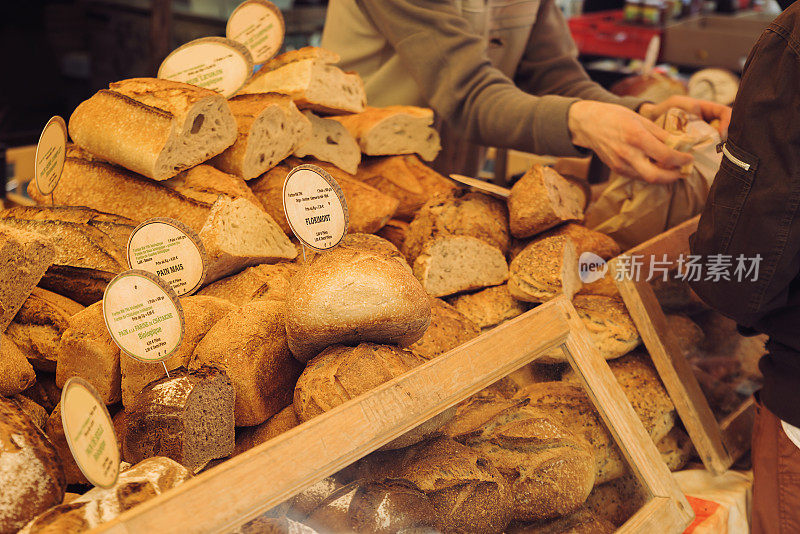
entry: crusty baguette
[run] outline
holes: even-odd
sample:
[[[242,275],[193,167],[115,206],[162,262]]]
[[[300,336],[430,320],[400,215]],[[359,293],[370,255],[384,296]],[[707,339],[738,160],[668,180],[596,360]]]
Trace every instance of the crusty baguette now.
[[[361,152],[355,140],[343,125],[336,121],[318,116],[306,109],[303,113],[312,125],[311,136],[294,151],[294,155],[298,157],[310,156],[318,160],[328,162],[351,174],[355,174],[361,159]]]
[[[583,219],[584,194],[580,187],[563,178],[553,168],[535,165],[513,185],[508,201],[511,231],[515,238],[523,238],[535,235],[567,221],[579,221]]]
[[[102,90],[78,106],[69,119],[69,134],[76,144],[103,158],[155,180],[167,179],[220,153],[235,142],[236,136],[236,123],[224,97],[214,91],[178,82],[151,78],[136,78],[112,83],[108,90]]]
[[[366,96],[363,83],[358,74],[344,72],[333,64],[340,60],[339,55],[321,48],[306,47],[301,49],[284,53],[266,63],[245,85],[237,94],[252,94],[272,92],[289,95],[301,109],[310,109],[324,114],[347,113],[354,113],[362,111],[366,105]]]
[[[260,175],[276,165],[291,154],[311,136],[311,123],[297,108],[289,96],[271,93],[265,94],[242,95],[229,100],[229,106],[236,120],[238,131],[235,143],[220,154],[211,160],[211,164],[221,170],[249,180]]]
[[[337,116],[332,118],[342,123],[356,140],[364,154],[373,156],[390,155],[417,154],[427,161],[433,161],[441,149],[439,133],[432,127],[434,118],[432,110],[413,106],[389,106],[382,108],[371,107],[358,114]]]

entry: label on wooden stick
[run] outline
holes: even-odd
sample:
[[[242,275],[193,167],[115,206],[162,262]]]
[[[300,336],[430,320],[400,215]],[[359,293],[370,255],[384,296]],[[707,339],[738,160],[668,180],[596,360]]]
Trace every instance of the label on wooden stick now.
[[[63,118],[59,116],[54,116],[47,123],[40,136],[35,154],[34,173],[35,184],[42,195],[51,195],[55,189],[62,174],[66,157],[66,146],[68,137],[66,124]]]
[[[220,93],[227,98],[233,95],[241,88],[253,72],[253,60],[247,48],[239,42],[219,37],[205,37],[186,43],[169,54],[162,63],[158,71],[158,78],[172,80],[210,89]]]
[[[283,188],[283,204],[288,223],[296,237],[307,247],[320,251],[329,250],[338,245],[346,233],[349,222],[349,213],[345,197],[340,187],[334,178],[322,168],[312,165],[300,165],[292,170],[286,177]]]
[[[141,269],[156,275],[168,283],[178,296],[190,295],[201,286],[206,270],[206,254],[202,241],[194,231],[179,221],[167,218],[155,218],[146,221],[135,228],[128,241],[127,252],[128,265],[132,269]]]
[[[241,43],[248,48],[255,64],[262,64],[276,55],[283,43],[285,32],[285,26],[283,17],[278,7],[268,0],[246,0],[235,9],[229,18],[226,27],[226,37]]]
[[[107,328],[113,340],[123,352],[138,360],[146,362],[160,362],[167,358],[179,348],[183,337],[185,326],[182,306],[176,294],[164,280],[155,275],[143,270],[129,270],[118,275],[108,285],[103,296],[103,314]]]
[[[120,452],[111,417],[96,391],[87,380],[77,377],[72,377],[66,382],[62,391],[60,408],[65,437],[71,452],[80,470],[93,485],[105,488],[111,487],[117,482],[120,466]]]

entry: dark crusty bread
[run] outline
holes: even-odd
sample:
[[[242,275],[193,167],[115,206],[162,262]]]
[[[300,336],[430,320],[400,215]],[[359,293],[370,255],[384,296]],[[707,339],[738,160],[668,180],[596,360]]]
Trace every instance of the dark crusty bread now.
[[[4,334],[0,334],[0,395],[5,396],[11,396],[23,392],[34,384],[36,380],[36,373],[23,352],[15,345],[13,341]]]
[[[348,246],[340,246],[333,250],[316,256],[304,266],[292,281],[291,291],[287,303],[286,330],[292,352],[300,361],[308,361],[328,346],[338,343],[357,343],[366,341],[407,346],[421,338],[430,323],[430,305],[423,289],[401,260]]]
[[[155,180],[165,180],[218,154],[234,143],[236,136],[236,123],[225,98],[214,91],[174,81],[150,78],[135,78],[111,83],[108,90],[101,90],[78,106],[69,119],[69,133],[75,143],[100,157]]]
[[[587,500],[586,507],[596,515],[605,519],[616,526],[620,526],[624,523],[649,500],[646,490],[641,486],[633,475],[628,474],[624,476],[603,484],[597,484]]]
[[[21,394],[44,408],[48,413],[52,412],[60,401],[61,395],[61,389],[56,384],[55,373],[50,373],[39,371],[36,374],[36,382]]]
[[[526,303],[513,298],[509,292],[507,284],[491,287],[472,293],[457,295],[449,299],[449,303],[458,311],[473,322],[476,326],[482,329],[491,328],[520,315],[528,309]]]
[[[228,456],[234,451],[234,389],[229,378],[224,373],[212,367],[203,366],[188,373],[184,368],[173,372],[170,376],[149,384],[137,397],[133,405],[127,412],[128,427],[125,436],[125,447],[126,461],[135,463],[154,456],[166,456],[197,473],[211,460]]]
[[[0,534],[14,534],[37,515],[50,507],[61,503],[65,490],[65,478],[59,458],[54,448],[42,432],[13,400],[0,397],[0,489]]]
[[[566,516],[560,518],[529,523],[512,523],[506,531],[506,534],[613,534],[616,530],[616,526],[602,516],[584,507]]]
[[[562,177],[552,168],[539,165],[534,165],[512,186],[508,200],[511,233],[518,238],[523,238],[533,236],[567,221],[578,221],[583,220],[584,194],[581,188]]]
[[[430,324],[422,338],[407,348],[424,359],[428,360],[445,353],[480,335],[480,330],[472,321],[446,302],[431,296],[431,319]]]
[[[79,468],[71,452],[65,436],[61,416],[61,403],[59,403],[47,419],[43,430],[57,452],[63,468],[65,476],[66,484],[81,484],[86,485],[90,484]]]
[[[255,426],[238,428],[236,433],[235,454],[239,454],[254,447],[266,442],[288,430],[301,424],[296,415],[293,405],[290,405],[285,408],[262,424]]]
[[[210,296],[227,300],[236,305],[240,306],[252,300],[285,300],[289,292],[291,279],[300,268],[294,263],[283,262],[275,264],[263,264],[249,267],[241,272],[219,280],[204,287],[196,295],[201,296]]]
[[[42,406],[22,394],[17,394],[10,397],[30,418],[33,423],[40,429],[44,430],[49,416],[47,410]]]

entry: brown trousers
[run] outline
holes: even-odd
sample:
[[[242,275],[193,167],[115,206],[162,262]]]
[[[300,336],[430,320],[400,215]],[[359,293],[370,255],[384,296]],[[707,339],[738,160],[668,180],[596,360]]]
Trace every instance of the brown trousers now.
[[[781,425],[781,420],[758,402],[752,441],[752,454],[754,477],[751,530],[752,534],[793,534],[800,533],[800,449],[786,435]]]

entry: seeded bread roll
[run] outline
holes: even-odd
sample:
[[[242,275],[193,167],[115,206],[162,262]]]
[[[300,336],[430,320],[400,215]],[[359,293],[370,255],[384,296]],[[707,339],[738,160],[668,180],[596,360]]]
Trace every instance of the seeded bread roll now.
[[[214,91],[178,82],[151,78],[135,78],[110,84],[109,90],[101,90],[78,106],[69,119],[69,133],[74,142],[97,156],[155,180],[165,180],[218,154],[233,144],[236,139],[236,123],[225,98]]]
[[[0,334],[0,395],[5,396],[11,396],[22,392],[33,385],[36,380],[36,373],[26,357],[14,343],[13,341],[4,334]]]
[[[300,267],[295,264],[282,262],[275,264],[263,264],[250,267],[237,274],[226,277],[202,288],[196,295],[201,296],[209,296],[227,300],[235,305],[240,306],[252,300],[285,300],[288,296],[291,278],[296,274]]]
[[[511,233],[519,239],[535,235],[567,221],[579,221],[583,219],[584,194],[580,187],[563,178],[552,168],[534,164],[512,187],[508,201]]]
[[[0,318],[0,332],[4,331],[22,306],[35,286],[39,283],[46,271],[55,261],[57,253],[54,243],[47,234],[41,234],[25,229],[12,228],[4,224],[4,220],[0,219],[0,266],[0,302],[2,306]]]
[[[293,280],[287,304],[286,331],[292,352],[299,361],[307,362],[326,347],[338,343],[374,342],[407,346],[421,338],[430,323],[430,305],[423,289],[401,260],[347,246],[339,246],[331,251],[317,255],[304,266]]]
[[[245,85],[238,94],[280,93],[290,96],[300,109],[310,109],[323,114],[342,113],[356,113],[362,111],[366,105],[366,96],[363,83],[358,74],[344,72],[333,64],[340,61],[338,54],[321,48],[305,47],[298,50],[286,52],[267,62]]]
[[[37,515],[50,507],[61,503],[65,492],[65,480],[63,470],[56,451],[42,432],[13,400],[0,397],[0,488],[0,534],[14,534]]]
[[[253,94],[234,97],[228,103],[236,121],[238,132],[236,141],[223,152],[211,160],[211,164],[223,171],[250,180],[265,172],[290,155],[311,136],[311,123],[297,108],[289,96],[277,94]]]
[[[374,187],[383,193],[399,200],[399,205],[394,217],[400,219],[410,221],[416,213],[428,200],[431,195],[422,185],[415,174],[408,166],[404,156],[391,156],[384,158],[374,158],[363,162],[355,174],[356,179]]]
[[[620,527],[632,516],[645,505],[649,498],[645,489],[640,486],[634,475],[626,474],[626,475],[606,483],[597,485],[588,498],[586,508],[615,525]]]
[[[508,288],[512,297],[519,300],[538,303],[545,302],[563,294],[571,299],[582,285],[578,272],[578,257],[575,246],[571,239],[563,236],[554,236],[533,241],[513,259],[509,267],[509,277]]]
[[[224,373],[212,367],[203,366],[189,373],[184,368],[148,385],[137,397],[132,407],[127,413],[128,426],[125,436],[125,447],[126,461],[135,463],[154,456],[164,456],[172,459],[196,473],[214,459],[228,457],[234,450],[234,389],[229,378]]]
[[[355,174],[361,161],[361,152],[355,140],[343,125],[334,120],[318,116],[307,110],[302,113],[311,122],[311,136],[294,151],[294,155],[298,157],[310,156],[318,160],[328,162],[348,173]]]
[[[511,296],[507,284],[491,287],[472,293],[458,295],[449,299],[450,304],[458,311],[473,322],[478,328],[487,329],[496,326],[507,320],[517,317],[526,311],[529,307],[523,302],[515,299]]]
[[[476,337],[480,334],[480,330],[472,321],[446,302],[440,299],[431,297],[431,320],[430,325],[421,339],[408,347],[412,352],[428,361],[459,346]]]
[[[286,320],[284,303],[270,300],[250,302],[226,315],[211,328],[195,349],[190,364],[190,369],[196,369],[206,364],[224,370],[230,378],[236,391],[235,408],[235,426],[251,426],[260,424],[290,404],[294,385],[300,373],[300,366],[292,357],[287,343],[285,326]]]
[[[543,238],[548,237],[561,236],[569,238],[575,245],[578,256],[586,252],[592,252],[605,260],[609,260],[619,255],[622,251],[620,246],[610,236],[575,223],[567,223],[551,230],[541,236]]]
[[[433,161],[441,149],[439,133],[433,128],[433,110],[425,108],[399,105],[380,108],[368,107],[362,112],[351,115],[343,115],[332,118],[342,123],[356,140],[362,152],[369,156],[417,154],[427,161]]]

